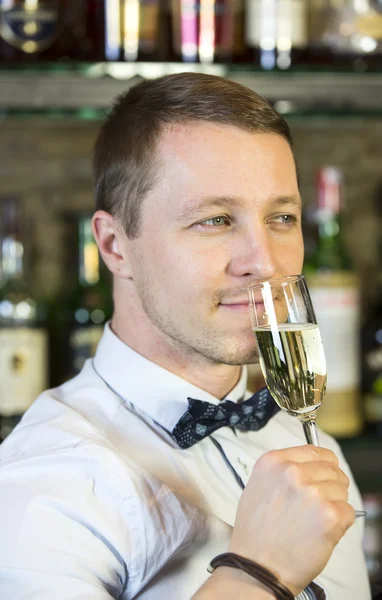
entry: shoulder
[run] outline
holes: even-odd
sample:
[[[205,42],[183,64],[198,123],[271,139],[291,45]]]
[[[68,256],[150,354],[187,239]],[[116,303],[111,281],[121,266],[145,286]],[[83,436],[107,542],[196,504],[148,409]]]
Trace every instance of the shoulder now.
[[[78,557],[73,565],[73,572],[80,567],[92,572],[106,571],[105,581],[115,572],[122,578],[126,570],[129,575],[129,588],[138,590],[181,546],[190,542],[195,534],[193,525],[197,520],[198,510],[185,502],[156,477],[135,464],[131,457],[124,455],[102,431],[78,412],[52,406],[52,402],[60,402],[51,391],[38,398],[48,413],[45,421],[41,411],[34,417],[32,412],[0,448],[0,526],[2,533],[2,551],[0,548],[0,565],[11,565],[23,569],[50,569],[54,572],[65,562],[60,553]],[[52,552],[41,551],[42,546]],[[55,563],[56,554],[60,563]]]
[[[176,529],[181,532],[182,522],[186,528],[196,515],[197,510],[178,497],[164,482],[138,464],[135,459],[140,450],[138,445],[126,450],[117,438],[118,431],[112,425],[122,403],[103,386],[99,386],[90,375],[81,375],[63,386],[44,392],[27,412],[18,427],[0,447],[0,486],[4,491],[3,498],[8,498],[21,492],[23,506],[18,505],[21,512],[37,500],[53,494],[58,500],[88,514],[112,514],[122,532],[128,528],[138,544],[143,533],[145,537],[152,537],[165,525],[168,530]]]

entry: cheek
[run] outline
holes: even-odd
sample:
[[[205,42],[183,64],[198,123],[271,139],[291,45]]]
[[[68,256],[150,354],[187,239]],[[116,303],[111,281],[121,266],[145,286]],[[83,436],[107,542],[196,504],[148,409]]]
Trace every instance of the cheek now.
[[[188,305],[193,297],[192,303],[196,303],[196,298],[200,295],[201,289],[208,287],[209,269],[203,257],[192,251],[180,252],[175,243],[171,248],[162,246],[148,249],[135,260],[136,283],[138,287],[143,287],[139,284],[143,283],[146,290],[148,285],[152,295],[156,296],[159,301],[173,304],[172,300],[176,301],[179,307]]]
[[[291,243],[282,245],[279,252],[280,262],[283,268],[284,272],[288,272],[292,274],[297,274],[301,272],[303,266],[304,254],[304,246],[302,234],[298,234]]]
[[[175,243],[174,248],[177,247],[177,251],[163,258],[163,271],[166,271],[167,275],[172,278],[177,286],[181,287],[185,285],[192,284],[198,288],[208,287],[215,282],[224,268],[222,264],[221,256],[222,252],[214,251],[199,245],[193,245],[189,247],[180,249]]]

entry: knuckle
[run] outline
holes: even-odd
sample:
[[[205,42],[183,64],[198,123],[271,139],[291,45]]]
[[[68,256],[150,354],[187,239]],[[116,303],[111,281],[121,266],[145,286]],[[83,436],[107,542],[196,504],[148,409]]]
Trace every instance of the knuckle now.
[[[346,501],[348,500],[349,496],[349,490],[348,485],[343,484],[342,486],[343,494],[343,500]]]
[[[345,501],[336,503],[337,521],[337,527],[336,531],[338,540],[343,536],[352,524],[354,523],[355,517],[354,509]]]
[[[346,487],[349,488],[350,484],[350,480],[348,476],[342,471],[341,470],[343,482]]]
[[[335,507],[332,502],[326,502],[323,507],[323,520],[325,531],[330,534],[339,524],[339,516]]]
[[[257,464],[266,469],[269,469],[280,462],[280,453],[276,450],[271,450],[261,455],[256,464]]]
[[[338,463],[338,458],[335,453],[332,450],[326,449],[325,448],[328,461],[330,458],[330,462],[337,466],[338,466],[339,462]]]
[[[316,503],[321,501],[322,499],[322,495],[320,490],[318,486],[313,484],[310,484],[306,486],[305,491],[307,501],[311,503]]]
[[[350,526],[354,524],[355,520],[355,512],[353,507],[346,502],[345,504],[344,502],[344,530],[346,531]]]
[[[287,462],[289,463],[285,463],[283,470],[284,477],[288,484],[294,488],[298,488],[302,486],[303,480],[303,475],[301,470],[298,464],[291,462]]]

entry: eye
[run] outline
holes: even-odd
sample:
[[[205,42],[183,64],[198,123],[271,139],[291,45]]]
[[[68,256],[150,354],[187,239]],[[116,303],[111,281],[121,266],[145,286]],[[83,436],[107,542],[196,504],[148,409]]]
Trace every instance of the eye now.
[[[269,221],[273,223],[289,226],[291,226],[297,223],[298,219],[295,215],[287,214],[281,214],[283,215],[278,215],[274,217],[272,217]]]
[[[208,229],[219,228],[230,225],[231,222],[229,218],[225,215],[221,215],[214,217],[201,221],[196,224]]]

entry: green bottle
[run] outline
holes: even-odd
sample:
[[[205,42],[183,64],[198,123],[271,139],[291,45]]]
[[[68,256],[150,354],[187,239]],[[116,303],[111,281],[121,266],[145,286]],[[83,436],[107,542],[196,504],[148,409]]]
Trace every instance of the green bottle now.
[[[376,279],[376,293],[374,302],[368,303],[366,316],[362,329],[362,390],[364,410],[366,426],[366,432],[372,435],[377,435],[382,438],[382,270],[382,182],[378,186],[376,196],[376,214],[379,226],[378,230],[379,234],[377,250],[378,266],[380,271]],[[370,281],[371,286],[374,281]]]
[[[318,230],[318,238],[315,250],[306,262],[304,268],[322,337],[326,357],[328,381],[326,395],[317,415],[317,421],[323,430],[339,438],[352,437],[360,433],[363,426],[360,402],[360,354],[359,341],[360,321],[359,280],[352,267],[343,239],[341,220],[343,205],[342,173],[337,167],[325,166],[318,170],[316,184],[316,219]]]
[[[51,354],[53,358],[51,373],[51,386],[58,386],[80,372],[86,360],[94,355],[106,322],[112,315],[112,300],[111,283],[102,267],[97,245],[92,233],[91,220],[91,214],[81,214],[76,217],[76,227],[68,246],[77,248],[77,257],[71,261],[72,282],[53,304],[51,311]]]
[[[25,277],[25,256],[22,232],[21,201],[18,197],[0,198],[0,238],[1,242],[0,253],[1,273],[0,288],[0,441],[8,435],[35,399],[47,386],[48,363],[47,344],[47,335],[44,306],[34,295]]]

